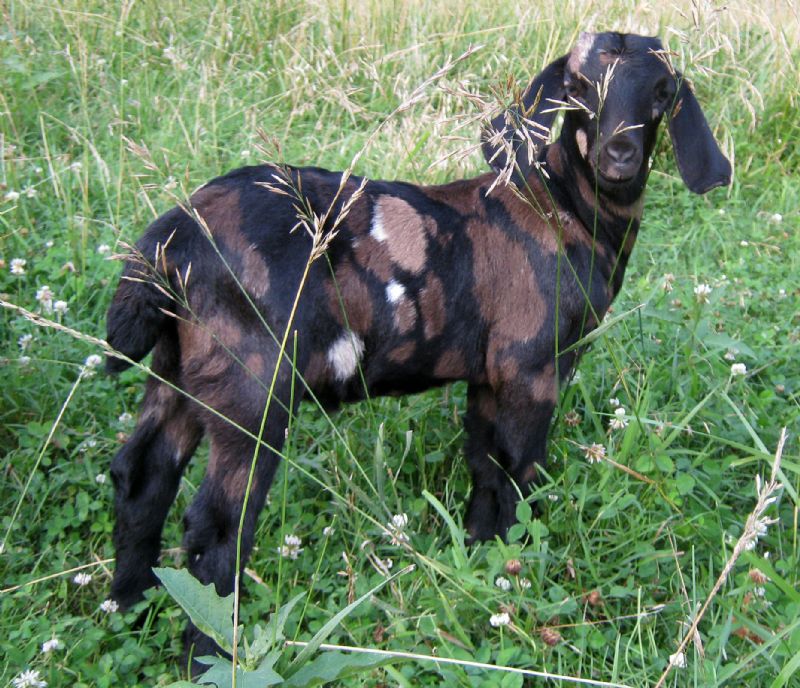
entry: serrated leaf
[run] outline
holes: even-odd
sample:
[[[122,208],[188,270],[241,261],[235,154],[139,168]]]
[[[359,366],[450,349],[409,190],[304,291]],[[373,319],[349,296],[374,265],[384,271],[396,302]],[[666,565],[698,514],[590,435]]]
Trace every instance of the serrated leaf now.
[[[238,666],[236,673],[236,688],[261,688],[282,683],[284,679],[272,669],[268,667],[258,669],[254,671],[247,671]],[[230,688],[232,684],[232,664],[230,660],[222,657],[212,657],[210,667],[198,680],[201,685],[214,685],[218,688]]]
[[[185,569],[161,568],[154,568],[153,571],[176,602],[183,608],[200,631],[212,638],[223,649],[231,653],[233,640],[233,608],[234,598],[233,593],[223,598],[216,593],[213,584],[203,585]]]
[[[312,661],[302,667],[283,684],[287,686],[294,686],[298,688],[305,688],[335,681],[340,681],[348,677],[394,662],[401,661],[397,658],[361,653],[356,654],[331,651],[326,651],[319,655]]]

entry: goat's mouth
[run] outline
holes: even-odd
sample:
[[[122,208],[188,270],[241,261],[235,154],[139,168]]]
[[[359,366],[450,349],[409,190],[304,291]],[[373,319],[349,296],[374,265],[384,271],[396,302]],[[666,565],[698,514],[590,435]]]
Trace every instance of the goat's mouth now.
[[[598,169],[599,176],[604,183],[611,186],[621,186],[632,182],[635,178],[638,172],[638,168],[631,171],[628,170],[622,171],[614,169],[607,171],[602,169]]]

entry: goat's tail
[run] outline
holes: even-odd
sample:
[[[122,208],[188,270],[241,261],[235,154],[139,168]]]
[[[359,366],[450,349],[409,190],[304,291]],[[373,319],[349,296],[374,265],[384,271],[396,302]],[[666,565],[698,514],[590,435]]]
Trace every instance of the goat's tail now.
[[[107,314],[107,342],[116,350],[134,361],[140,361],[153,349],[160,337],[174,337],[176,332],[169,322],[171,318],[168,312],[176,307],[172,294],[174,290],[170,282],[174,281],[177,268],[173,260],[173,240],[180,231],[181,220],[171,211],[154,222],[137,246],[137,256],[128,259],[118,286]],[[133,365],[127,360],[110,356],[106,359],[106,370],[110,373],[120,372]]]

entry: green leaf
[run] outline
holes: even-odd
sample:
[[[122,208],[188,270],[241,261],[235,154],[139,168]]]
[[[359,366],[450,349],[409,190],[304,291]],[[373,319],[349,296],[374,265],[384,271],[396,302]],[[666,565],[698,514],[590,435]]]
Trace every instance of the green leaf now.
[[[672,473],[674,470],[674,463],[670,457],[666,454],[659,454],[655,456],[655,463],[659,470],[665,473]]]
[[[341,680],[360,673],[370,671],[378,667],[401,660],[397,658],[364,653],[348,653],[332,651],[326,651],[302,667],[283,684],[286,686],[309,687]]]
[[[203,585],[185,569],[161,568],[154,568],[153,571],[176,602],[183,608],[200,631],[209,636],[221,647],[228,652],[232,652],[233,634],[233,594],[222,598],[216,593],[213,584]]]
[[[341,622],[345,618],[364,601],[369,598],[381,589],[389,582],[404,574],[414,570],[415,566],[408,566],[382,581],[369,591],[334,615],[313,637],[311,641],[305,646],[292,662],[290,666],[289,676],[293,676],[299,669]]]
[[[202,658],[197,661],[210,664],[210,668],[198,679],[201,685],[215,685],[219,688],[229,688],[232,684],[232,664],[230,659],[219,657]],[[236,669],[236,688],[261,688],[282,683],[284,678],[268,667],[250,671],[246,671],[241,668]]]
[[[676,476],[675,484],[679,494],[684,495],[688,494],[694,487],[696,481],[689,473],[681,473]]]
[[[523,524],[526,524],[530,522],[532,517],[532,510],[531,506],[528,502],[524,500],[520,500],[516,507],[516,516],[519,522]]]
[[[426,490],[423,490],[423,495],[447,524],[453,546],[453,554],[457,568],[464,568],[467,564],[467,556],[464,541],[464,535],[463,530],[458,527],[454,520],[445,507],[435,496]]]

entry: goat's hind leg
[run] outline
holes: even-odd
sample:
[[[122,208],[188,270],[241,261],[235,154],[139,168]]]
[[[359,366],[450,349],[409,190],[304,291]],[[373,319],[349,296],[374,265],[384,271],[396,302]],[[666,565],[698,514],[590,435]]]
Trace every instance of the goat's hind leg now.
[[[125,609],[141,599],[144,590],[158,583],[151,569],[157,564],[161,546],[162,529],[169,509],[174,500],[183,470],[202,437],[203,431],[191,402],[181,393],[155,378],[149,378],[139,420],[131,437],[119,451],[111,463],[111,474],[115,489],[115,523],[113,537],[116,553],[116,566],[111,589],[112,597]],[[164,338],[156,347],[153,358],[153,371],[173,384],[179,384],[177,343]]]
[[[279,374],[273,397],[270,401],[261,445],[256,456],[256,443],[266,402],[266,374],[262,373],[261,380],[234,364],[215,383],[205,384],[204,401],[223,416],[207,416],[206,427],[212,442],[207,472],[196,496],[186,513],[184,543],[190,572],[203,584],[213,583],[219,596],[229,595],[234,590],[239,529],[245,498],[247,506],[241,534],[239,573],[243,570],[252,548],[258,517],[277,469],[288,423],[291,385],[288,369]],[[189,623],[184,638],[186,653],[195,657],[221,653],[215,643]],[[195,674],[204,667],[195,663],[191,669]],[[254,456],[256,462],[250,479]],[[271,366],[264,365],[265,373]]]

